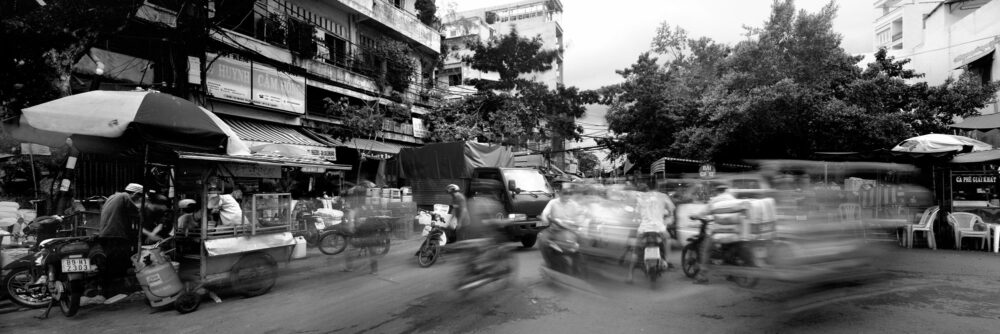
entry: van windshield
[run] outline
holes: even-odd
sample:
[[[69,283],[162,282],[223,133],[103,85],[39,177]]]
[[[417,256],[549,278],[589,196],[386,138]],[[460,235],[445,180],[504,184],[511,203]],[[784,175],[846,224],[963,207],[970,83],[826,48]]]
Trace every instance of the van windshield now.
[[[504,170],[503,173],[507,181],[513,180],[518,188],[520,188],[522,192],[536,192],[551,193],[552,191],[542,174],[538,170],[522,169],[517,169],[513,170]]]

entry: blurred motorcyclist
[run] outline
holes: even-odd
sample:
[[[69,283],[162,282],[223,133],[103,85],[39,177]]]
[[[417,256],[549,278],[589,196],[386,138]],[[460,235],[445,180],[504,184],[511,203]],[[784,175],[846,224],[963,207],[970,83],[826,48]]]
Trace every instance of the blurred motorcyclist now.
[[[635,245],[638,245],[638,239],[648,232],[656,233],[660,235],[663,241],[659,246],[660,250],[660,258],[664,261],[666,261],[669,248],[669,236],[667,232],[667,225],[673,221],[672,215],[674,206],[670,200],[665,194],[654,191],[647,191],[640,194],[637,199],[637,210],[639,214],[640,222],[637,228],[635,238]],[[641,264],[637,259],[638,253],[629,260],[629,266],[627,282],[633,282],[633,268]],[[645,190],[643,186],[639,190]]]
[[[710,230],[706,228],[706,234],[700,245],[699,255],[700,259],[699,268],[695,283],[704,284],[708,282],[707,275],[713,242]],[[715,188],[715,196],[710,198],[705,209],[700,215],[707,216],[711,214],[715,204],[724,201],[734,200],[736,199],[729,190],[728,184],[718,184]]]
[[[577,201],[576,197],[578,190],[576,187],[569,184],[565,184],[564,189],[558,197],[549,201],[539,217],[540,220],[551,225],[554,222],[558,224],[563,224],[570,221],[576,226],[563,226],[569,228],[586,227],[587,209]]]

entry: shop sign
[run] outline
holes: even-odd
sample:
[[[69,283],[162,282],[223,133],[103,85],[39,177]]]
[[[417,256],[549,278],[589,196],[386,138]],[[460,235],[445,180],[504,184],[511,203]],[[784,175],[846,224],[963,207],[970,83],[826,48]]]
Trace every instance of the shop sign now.
[[[955,183],[996,183],[998,177],[994,175],[963,175],[961,176],[955,176]]]
[[[306,149],[309,153],[313,155],[321,158],[325,160],[336,161],[336,152],[335,148],[331,148],[311,146],[299,146],[302,148]]]
[[[223,171],[227,171],[235,177],[258,178],[281,178],[281,166],[273,165],[243,164],[245,163],[223,163]]]
[[[225,56],[218,56],[210,53],[206,55],[210,65],[207,70],[206,81],[209,95],[218,98],[282,110],[299,114],[304,114],[305,95],[305,78],[280,71],[273,67]],[[189,57],[189,83],[200,83],[200,59],[193,57]]]
[[[699,168],[699,176],[703,178],[711,178],[715,176],[715,168],[713,164],[705,163],[707,164],[702,164]]]
[[[326,169],[321,167],[301,167],[301,172],[308,173],[323,173],[327,170]]]
[[[21,154],[25,154],[42,155],[46,156],[51,155],[51,149],[47,146],[30,143],[21,143]]]

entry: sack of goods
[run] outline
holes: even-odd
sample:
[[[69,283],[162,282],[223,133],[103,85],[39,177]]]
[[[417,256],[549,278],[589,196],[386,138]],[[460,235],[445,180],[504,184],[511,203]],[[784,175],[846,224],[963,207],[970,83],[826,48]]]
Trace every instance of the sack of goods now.
[[[712,213],[715,218],[714,225],[712,229],[713,233],[729,233],[736,234],[740,240],[774,239],[775,233],[776,212],[773,198],[760,199],[736,200],[723,201],[713,204]]]
[[[316,214],[321,217],[323,221],[328,227],[337,225],[341,223],[344,216],[344,212],[339,210],[333,209],[322,208],[316,210]]]

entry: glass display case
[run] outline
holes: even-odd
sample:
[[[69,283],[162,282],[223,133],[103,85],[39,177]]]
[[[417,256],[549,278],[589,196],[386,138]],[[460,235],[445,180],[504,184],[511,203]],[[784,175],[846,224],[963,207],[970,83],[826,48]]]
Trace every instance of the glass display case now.
[[[251,201],[250,206],[251,210],[249,214],[250,220],[257,231],[268,230],[289,230],[293,227],[292,198],[290,193],[263,193],[261,194],[254,194],[250,199]]]

